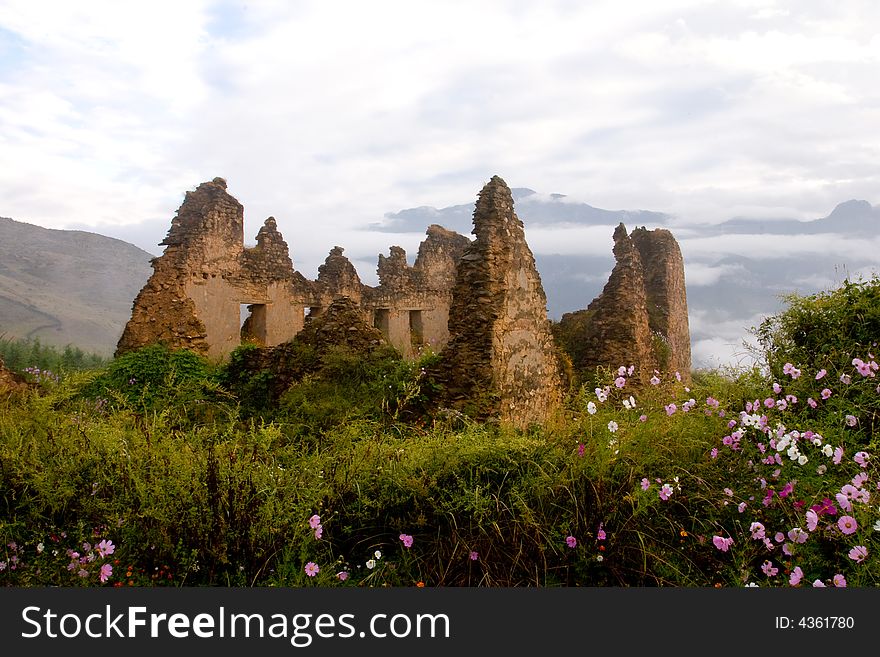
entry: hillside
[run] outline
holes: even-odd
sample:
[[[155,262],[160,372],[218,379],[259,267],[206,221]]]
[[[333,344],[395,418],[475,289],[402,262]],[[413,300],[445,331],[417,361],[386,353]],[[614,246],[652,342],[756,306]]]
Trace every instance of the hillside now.
[[[151,273],[150,254],[123,241],[83,231],[52,230],[0,217],[0,333],[6,337],[37,338],[44,343],[62,346],[70,343],[89,351],[110,355],[130,314],[132,301]]]

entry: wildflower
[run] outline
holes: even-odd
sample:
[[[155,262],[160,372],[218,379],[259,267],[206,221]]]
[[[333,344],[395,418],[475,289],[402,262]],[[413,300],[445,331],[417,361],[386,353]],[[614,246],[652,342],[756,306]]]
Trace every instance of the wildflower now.
[[[420,588],[424,588],[425,586],[425,585],[424,581],[421,581],[421,580],[416,583],[416,587]]]
[[[88,571],[84,569],[80,569],[77,573],[78,576],[82,578],[86,578],[90,575]]]
[[[850,550],[848,554],[849,558],[857,562],[857,563],[861,563],[867,556],[868,552],[865,546],[860,545],[854,547]]]
[[[718,450],[717,447],[713,447],[710,451],[710,456],[713,460],[717,458],[718,454]]]
[[[599,388],[595,388],[595,390],[594,391],[599,402],[603,402],[607,401],[607,394],[603,389]]]
[[[639,421],[643,423],[647,421],[647,415],[643,414],[639,416]]]
[[[745,502],[740,502],[737,508],[737,509],[739,513],[743,513],[746,510],[747,506]]]
[[[848,427],[854,427],[857,425],[858,419],[854,416],[849,414],[845,416],[845,421]]]
[[[633,396],[631,396],[627,399],[623,400],[623,404],[626,409],[630,410],[635,408],[636,404],[635,400]]]
[[[873,527],[874,531],[880,532],[880,520],[878,520],[874,523]]]
[[[810,407],[814,409],[818,406],[817,402],[811,398],[808,398],[807,402]]]
[[[370,559],[365,564],[368,569],[374,569],[376,565],[376,561],[374,559]]]
[[[767,577],[774,577],[779,573],[778,568],[774,567],[772,561],[767,560],[762,564],[761,569]]]
[[[615,421],[611,420],[607,425],[608,429],[611,433],[615,433],[618,429],[618,425]]]
[[[826,586],[821,580],[817,579],[813,582],[812,586],[815,588],[825,588]]]
[[[574,536],[568,535],[565,540],[568,547],[574,549],[577,545],[577,540]]]
[[[673,488],[668,484],[663,484],[659,492],[659,497],[664,501],[668,500],[673,493]]]
[[[36,549],[38,553],[42,553],[44,550],[44,544],[41,542],[37,544]]]
[[[656,386],[660,383],[660,379],[655,375],[651,377],[650,382],[651,384]]]
[[[868,453],[863,451],[859,451],[854,457],[854,461],[863,468],[866,468],[868,461],[870,457]]]
[[[578,443],[577,453],[579,457],[583,457],[585,453],[585,447],[583,443]]]
[[[821,448],[821,452],[828,458],[832,457],[834,450],[831,445],[827,444]]]
[[[477,561],[479,559],[479,555],[477,551],[470,551],[469,554],[469,559],[473,561]]]
[[[836,574],[832,579],[834,586],[839,588],[843,588],[847,586],[847,582],[845,578],[842,574]]]
[[[321,540],[323,533],[323,528],[321,524],[319,524],[314,530],[314,536],[316,540]]]
[[[588,413],[593,416],[597,411],[597,407],[595,403],[596,402],[590,401],[587,406]]]
[[[852,513],[852,505],[850,499],[845,492],[838,492],[835,496],[838,503],[843,510],[848,513]]]
[[[734,493],[733,492],[729,487],[727,487],[723,489],[724,494],[729,497],[732,497]]]
[[[309,525],[312,530],[316,529],[321,523],[321,518],[316,514],[311,516],[309,520]]]
[[[852,481],[852,485],[860,489],[864,484],[867,481],[868,477],[867,473],[862,472],[853,477]]]
[[[337,573],[336,572],[336,576],[340,581],[344,581],[348,579],[349,575],[349,573],[345,571],[341,571]]]
[[[817,373],[815,377],[815,380],[820,380],[826,376],[827,372],[825,369],[820,369]]]
[[[802,569],[797,565],[792,571],[790,576],[789,581],[790,586],[795,587],[799,585],[804,575]]]
[[[647,491],[650,486],[650,481],[646,478],[642,478],[641,483],[641,487],[643,491]]]
[[[0,561],[0,572],[3,572],[7,567],[7,563],[6,561],[2,561],[1,563]]]
[[[807,528],[809,532],[815,531],[818,525],[818,514],[813,509],[809,509],[806,514]]]
[[[831,389],[825,388],[821,391],[820,395],[823,400],[826,400],[831,397],[832,393]]]
[[[104,583],[111,577],[113,569],[111,564],[106,564],[101,565],[99,577],[101,583]]]
[[[320,570],[319,566],[313,562],[308,562],[305,567],[305,572],[308,577],[315,577]]]
[[[849,385],[851,382],[851,378],[848,374],[844,374],[840,376],[840,381],[846,385]]]
[[[774,537],[775,541],[778,543],[782,543],[785,539],[785,535],[781,532],[777,532]]]
[[[847,515],[842,515],[837,523],[839,528],[844,534],[849,535],[854,533],[857,531],[858,525],[855,519],[851,516]]]
[[[600,523],[597,533],[597,540],[601,541],[606,539],[606,533],[603,528],[603,523]]]
[[[377,559],[380,559],[382,555],[381,551],[380,550],[376,550],[374,553],[374,557]]]
[[[833,458],[833,462],[836,466],[840,464],[844,453],[843,447],[839,446],[834,450]]]
[[[749,530],[753,539],[757,540],[761,540],[765,538],[765,527],[759,522],[753,522],[751,525]]]
[[[782,390],[781,386],[778,383],[774,382],[772,386],[772,387],[774,394],[779,394]]]
[[[682,378],[680,373],[677,370],[674,374],[675,377],[678,382],[681,382]]]
[[[799,527],[795,527],[788,532],[788,538],[792,541],[797,544],[801,544],[807,541],[809,534]]]
[[[715,547],[719,550],[723,552],[727,552],[733,543],[733,538],[725,538],[717,535],[713,537],[713,543]]]
[[[399,535],[399,538],[402,542],[405,548],[410,548],[413,543],[413,538],[411,535],[403,534],[403,533]]]
[[[625,387],[626,383],[626,379],[622,376],[616,378],[614,382],[615,386],[619,389]]]
[[[667,415],[671,416],[673,414],[677,411],[677,407],[675,403],[670,403],[664,407],[665,411],[666,411]]]

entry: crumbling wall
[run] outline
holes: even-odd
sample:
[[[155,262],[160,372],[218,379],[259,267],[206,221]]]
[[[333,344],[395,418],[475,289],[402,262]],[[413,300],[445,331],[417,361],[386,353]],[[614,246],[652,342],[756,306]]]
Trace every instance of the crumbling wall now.
[[[479,418],[496,417],[503,422],[522,427],[546,421],[559,406],[562,398],[562,377],[546,311],[546,298],[532,254],[526,242],[522,223],[515,214],[510,190],[502,179],[495,175],[480,192],[474,212],[474,233],[476,237],[460,258],[449,317],[450,340],[443,352],[436,376],[444,387],[441,403]]]
[[[15,391],[22,390],[27,388],[27,384],[23,378],[14,372],[6,368],[4,361],[0,357],[0,394]]]
[[[274,218],[267,219],[257,236],[257,245],[249,250],[244,247],[243,228],[243,206],[227,192],[225,179],[217,178],[188,192],[162,244],[166,247],[162,256],[152,261],[154,272],[134,301],[132,315],[124,330],[117,347],[117,355],[158,341],[172,348],[186,348],[213,357],[224,357],[241,343],[240,306],[247,303],[251,309],[251,316],[245,326],[245,333],[262,344],[277,344],[292,337],[291,327],[302,326],[301,306],[298,319],[292,282],[294,272],[286,244],[277,229]]]
[[[660,368],[666,371],[678,371],[683,376],[689,377],[691,366],[691,353],[684,265],[680,247],[670,231],[663,229],[648,231],[644,227],[633,230],[631,238],[639,252],[643,265],[649,325],[656,340],[660,340],[662,344],[655,344],[655,354]]]
[[[574,367],[587,377],[599,367],[635,366],[642,381],[647,381],[656,369],[680,372],[683,377],[689,377],[691,361],[683,260],[677,242],[668,230],[661,229],[650,231],[640,227],[629,236],[624,225],[620,224],[614,232],[614,252],[616,264],[601,294],[585,310],[564,314],[556,329],[556,335],[571,356]]]

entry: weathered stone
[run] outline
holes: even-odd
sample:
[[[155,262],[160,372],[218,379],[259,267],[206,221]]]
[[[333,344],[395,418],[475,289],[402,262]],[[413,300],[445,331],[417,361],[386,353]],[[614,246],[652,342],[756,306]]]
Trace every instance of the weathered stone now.
[[[601,294],[584,310],[565,314],[556,328],[557,336],[571,356],[575,368],[588,377],[600,367],[614,368],[634,365],[641,381],[648,381],[655,369],[680,372],[685,379],[690,376],[691,359],[683,260],[677,243],[669,230],[636,229],[630,237],[621,223],[614,232],[614,252],[616,264]]]
[[[0,360],[0,394],[12,392],[26,389],[28,385],[24,379],[20,376],[6,367],[1,357]]]
[[[515,214],[510,190],[502,179],[495,175],[480,193],[474,211],[474,233],[476,237],[459,262],[449,319],[450,340],[443,352],[436,376],[444,386],[441,403],[480,419],[496,417],[501,421],[519,427],[546,421],[561,404],[562,382],[558,358],[547,317],[546,298],[532,254],[526,242],[522,223]]]

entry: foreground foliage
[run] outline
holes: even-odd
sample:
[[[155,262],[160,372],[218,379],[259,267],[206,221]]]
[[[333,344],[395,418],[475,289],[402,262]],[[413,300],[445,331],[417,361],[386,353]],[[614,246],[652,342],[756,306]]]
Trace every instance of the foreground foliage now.
[[[832,346],[811,343],[806,364],[796,361],[800,319],[830,302],[830,317],[845,303],[872,309],[869,284],[831,302],[824,296],[800,299],[767,325],[769,371],[697,372],[687,386],[674,374],[657,374],[642,388],[629,367],[605,373],[597,388],[579,390],[559,420],[526,433],[425,414],[432,387],[421,366],[391,358],[362,361],[334,351],[273,404],[259,397],[272,381],[212,367],[196,356],[153,347],[118,359],[103,369],[44,380],[38,388],[0,400],[0,583],[19,585],[378,585],[874,586],[880,583],[880,483],[875,455],[880,392],[876,348],[867,333],[826,333]]]

